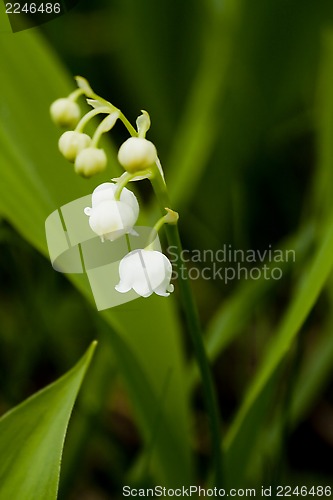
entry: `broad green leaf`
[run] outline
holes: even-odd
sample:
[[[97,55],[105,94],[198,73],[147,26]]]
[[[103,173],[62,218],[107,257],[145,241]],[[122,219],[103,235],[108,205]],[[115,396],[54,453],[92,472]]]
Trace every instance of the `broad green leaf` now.
[[[72,409],[84,376],[91,360],[96,345],[95,341],[74,368],[55,382],[31,397],[4,415],[0,420],[0,499],[15,498],[29,500],[51,500],[57,498],[61,457],[67,428]]]
[[[1,108],[0,143],[1,178],[0,187],[0,213],[35,247],[47,257],[44,223],[49,214],[64,204],[91,193],[96,186],[119,173],[112,144],[103,137],[103,146],[107,149],[110,160],[109,172],[87,181],[73,174],[73,166],[62,158],[57,148],[57,143],[60,133],[51,122],[49,115],[49,104],[57,98],[68,95],[75,86],[42,38],[33,29],[26,32],[0,37],[1,71],[0,89],[3,99]],[[154,412],[168,373],[172,372],[167,397],[167,404],[163,406],[163,415],[170,430],[169,441],[157,439],[156,454],[157,470],[162,471],[159,480],[171,485],[176,472],[182,471],[184,483],[189,483],[191,475],[190,444],[190,430],[188,410],[189,399],[184,374],[184,366],[180,338],[180,328],[173,297],[166,298],[151,297],[111,309],[100,314],[121,338],[125,346],[134,356],[137,368],[135,378],[128,373],[133,369],[120,361],[119,344],[115,342],[111,333],[105,337],[111,345],[120,372],[126,381],[132,394],[137,390],[136,377],[144,376],[147,382],[147,397],[134,399],[136,415],[141,415],[139,421],[141,433],[146,439],[146,446],[150,444],[151,425],[150,414]],[[82,294],[93,304],[93,298],[86,275],[78,274],[69,277]],[[166,462],[163,457],[167,455],[173,449],[173,459]],[[179,445],[183,450],[178,454]],[[50,273],[54,272],[50,264]]]
[[[230,484],[241,481],[253,447],[264,419],[270,400],[267,390],[276,374],[280,364],[288,353],[292,343],[316,301],[333,267],[333,220],[331,217],[325,226],[325,230],[321,240],[316,254],[313,260],[304,271],[303,276],[279,328],[274,336],[258,371],[250,385],[243,402],[225,439],[227,474]],[[270,395],[272,398],[273,390]]]

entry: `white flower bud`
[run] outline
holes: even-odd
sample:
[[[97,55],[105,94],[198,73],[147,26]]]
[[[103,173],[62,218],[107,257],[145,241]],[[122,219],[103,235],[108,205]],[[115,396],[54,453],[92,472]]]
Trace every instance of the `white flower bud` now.
[[[80,108],[78,104],[74,101],[68,98],[61,98],[54,101],[51,105],[50,110],[51,118],[58,126],[70,128],[74,128],[77,124],[80,118],[81,114]]]
[[[125,293],[133,289],[138,294],[143,297],[148,297],[154,293],[161,296],[169,296],[174,288],[170,283],[172,272],[172,266],[169,260],[165,255],[158,251],[138,249],[131,252],[124,257],[121,261],[119,267],[120,282],[114,288],[121,293]]]
[[[80,151],[77,156],[75,160],[75,172],[85,177],[89,177],[104,170],[107,164],[107,157],[103,149],[98,149],[93,147],[89,147]]]
[[[70,162],[74,162],[77,156],[80,151],[86,148],[90,145],[91,139],[88,135],[80,132],[72,131],[67,131],[63,133],[59,139],[58,146],[60,151],[66,159],[70,161]]]
[[[146,139],[137,137],[131,137],[124,142],[121,146],[118,153],[118,159],[120,163],[128,172],[133,173],[149,168],[157,161],[157,152],[154,144]]]
[[[123,235],[133,232],[133,227],[137,219],[137,216],[131,207],[131,206],[122,201],[109,200],[102,201],[92,208],[88,207],[84,210],[85,214],[89,216],[89,225],[94,232],[101,237],[102,241],[106,239],[113,241]]]

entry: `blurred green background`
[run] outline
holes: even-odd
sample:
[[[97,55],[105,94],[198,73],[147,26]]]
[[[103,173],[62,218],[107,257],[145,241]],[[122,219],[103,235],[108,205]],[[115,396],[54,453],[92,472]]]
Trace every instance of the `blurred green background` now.
[[[67,14],[33,30],[0,36],[1,143],[0,232],[0,408],[1,414],[72,367],[93,337],[101,342],[71,422],[65,448],[59,498],[101,499],[120,498],[123,484],[141,485],[203,483],[209,475],[209,440],[204,406],[177,292],[168,299],[141,299],[103,314],[96,311],[83,276],[67,278],[55,272],[48,261],[43,224],[47,215],[63,204],[90,193],[96,185],[119,173],[114,151],[127,136],[124,128],[117,126],[107,144],[112,169],[91,180],[77,179],[57,150],[58,132],[48,117],[49,103],[74,89],[73,74],[87,77],[95,91],[119,107],[133,124],[141,109],[148,110],[153,124],[147,136],[156,144],[164,170],[174,209],[180,212],[180,229],[185,249],[217,250],[227,245],[240,249],[288,248],[296,250],[296,262],[284,265],[282,280],[234,281],[226,285],[222,280],[197,280],[192,282],[213,368],[226,437],[227,473],[231,487],[263,484],[326,485],[333,484],[333,333],[332,328],[333,284],[330,273],[333,262],[332,228],[333,172],[333,3],[329,0],[223,0],[159,0],[83,0]],[[135,187],[147,221],[154,221],[158,213],[147,181]],[[172,449],[166,430],[172,434]]]

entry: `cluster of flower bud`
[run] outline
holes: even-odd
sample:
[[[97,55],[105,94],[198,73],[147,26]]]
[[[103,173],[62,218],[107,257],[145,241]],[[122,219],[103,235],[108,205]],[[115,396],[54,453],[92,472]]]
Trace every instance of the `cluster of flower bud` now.
[[[79,105],[71,97],[66,98],[61,98],[52,103],[50,110],[51,116],[53,120],[57,125],[68,128],[72,128],[77,127],[73,130],[68,130],[61,135],[58,142],[58,148],[62,155],[69,161],[74,164],[74,171],[84,177],[89,177],[100,172],[104,171],[107,165],[107,157],[105,151],[97,147],[97,141],[95,141],[87,134],[81,131],[80,123],[85,120],[85,117],[79,122],[81,114]]]
[[[154,144],[145,138],[147,132],[150,127],[150,117],[146,111],[142,111],[136,122],[137,128],[136,136],[128,138],[120,147],[118,153],[119,162],[126,172],[114,183],[107,182],[98,186],[92,194],[91,207],[85,207],[84,212],[89,218],[89,225],[93,232],[101,238],[102,242],[106,240],[113,241],[127,234],[136,235],[134,227],[139,215],[139,205],[134,193],[125,187],[129,180],[138,180],[154,175],[155,164],[163,178],[162,171]],[[53,121],[58,125],[69,129],[62,134],[58,143],[59,150],[66,159],[74,164],[74,171],[84,177],[89,177],[104,170],[107,164],[107,158],[104,150],[96,147],[102,134],[111,130],[119,117],[127,127],[128,124],[119,110],[103,99],[98,97],[84,78],[77,76],[78,89],[66,98],[57,99],[51,106],[50,111]],[[132,251],[121,260],[119,267],[120,282],[114,287],[121,293],[126,293],[132,289],[142,297],[147,297],[154,293],[167,297],[174,288],[170,283],[172,271],[171,263],[164,254],[152,249],[149,244],[146,248]],[[92,137],[83,132],[86,123],[100,112],[107,115],[98,126]],[[84,93],[93,109],[80,119],[80,108],[75,99]],[[168,214],[158,222],[154,229],[165,223],[175,223],[179,215],[167,209]]]
[[[52,103],[50,109],[51,117],[57,125],[71,129],[63,133],[59,140],[58,145],[60,151],[67,160],[73,163],[75,172],[85,177],[89,177],[104,170],[107,165],[107,158],[104,150],[98,148],[97,144],[102,134],[109,131],[114,125],[121,114],[116,108],[95,95],[87,81],[80,77],[76,77],[79,88],[66,98],[61,98]],[[143,110],[137,121],[138,136],[127,139],[119,148],[118,157],[119,162],[127,173],[132,174],[140,173],[139,179],[150,176],[151,172],[158,160],[156,148],[153,143],[144,137],[150,126],[150,116]],[[92,138],[82,131],[87,122],[98,113],[104,113],[108,115],[99,126]],[[80,120],[81,112],[76,100],[81,94],[86,94],[88,104],[94,108]],[[90,99],[93,94],[94,99]]]

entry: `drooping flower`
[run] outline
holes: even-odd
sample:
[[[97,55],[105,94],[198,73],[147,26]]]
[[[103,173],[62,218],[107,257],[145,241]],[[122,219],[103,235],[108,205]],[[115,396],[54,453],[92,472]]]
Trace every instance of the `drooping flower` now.
[[[80,107],[76,102],[69,98],[59,98],[51,104],[50,111],[51,117],[55,124],[62,127],[73,128],[77,125],[81,115]]]
[[[121,146],[118,153],[118,160],[127,172],[132,173],[142,171],[152,166],[157,161],[157,152],[153,143],[144,138],[136,137],[131,137],[124,142]]]
[[[120,282],[114,287],[118,292],[125,293],[132,289],[138,294],[143,297],[148,297],[154,293],[161,296],[169,296],[174,288],[170,283],[172,272],[172,266],[168,258],[159,251],[139,249],[132,251],[123,258],[120,263],[119,268]]]
[[[105,182],[96,187],[92,194],[92,207],[96,206],[103,201],[110,201],[115,200],[115,195],[117,188],[117,184],[115,183]],[[126,188],[123,188],[120,195],[120,200],[130,206],[134,213],[136,218],[138,217],[139,213],[139,205],[136,197],[133,192]]]
[[[67,160],[73,163],[81,150],[88,148],[91,142],[91,138],[86,134],[81,132],[73,131],[65,131],[59,139],[58,146],[60,151]]]
[[[81,150],[76,157],[74,166],[75,172],[85,177],[89,177],[97,173],[104,171],[107,165],[107,157],[105,151],[102,149],[98,149],[94,147],[88,147]]]
[[[125,234],[136,234],[133,229],[139,214],[139,207],[138,202],[134,194],[126,188],[121,190],[120,200],[115,200],[115,193],[118,185],[111,183],[103,183],[95,189],[92,195],[92,207],[85,208],[84,212],[89,218],[89,224],[91,228],[96,234],[100,236],[102,241],[106,239],[112,241]]]

